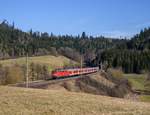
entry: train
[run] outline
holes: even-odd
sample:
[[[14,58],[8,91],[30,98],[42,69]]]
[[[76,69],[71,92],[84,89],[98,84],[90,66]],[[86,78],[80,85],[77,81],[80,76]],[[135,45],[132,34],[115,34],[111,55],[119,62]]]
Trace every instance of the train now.
[[[75,76],[83,75],[96,72],[99,70],[99,67],[87,67],[85,68],[71,68],[65,69],[63,68],[59,69],[55,69],[54,72],[53,70],[51,74],[52,78],[56,78],[54,79],[59,78],[61,78]]]

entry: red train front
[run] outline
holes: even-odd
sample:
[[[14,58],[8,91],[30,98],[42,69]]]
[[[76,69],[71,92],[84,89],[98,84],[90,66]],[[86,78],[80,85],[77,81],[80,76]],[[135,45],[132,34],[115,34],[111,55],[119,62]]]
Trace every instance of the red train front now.
[[[71,76],[75,76],[83,74],[93,73],[98,71],[100,69],[97,67],[92,67],[88,68],[78,68],[64,69],[57,69],[53,71],[52,72],[52,77],[55,78],[67,77]]]

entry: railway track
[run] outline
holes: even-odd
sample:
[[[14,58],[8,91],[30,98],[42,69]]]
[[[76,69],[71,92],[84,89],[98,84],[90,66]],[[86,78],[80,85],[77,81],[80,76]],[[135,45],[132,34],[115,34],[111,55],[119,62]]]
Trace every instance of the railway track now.
[[[43,89],[47,88],[47,86],[52,84],[56,84],[60,82],[71,80],[83,77],[86,77],[86,75],[81,75],[79,76],[74,76],[65,78],[61,78],[46,80],[41,80],[28,82],[28,88],[36,88]],[[26,87],[26,82],[21,83],[11,84],[8,86],[21,87]],[[92,73],[88,74],[88,76],[91,75],[93,75],[97,73],[96,71],[96,73]]]
[[[65,81],[76,79],[82,77],[80,76],[74,76],[72,77],[64,78],[56,79],[46,80],[42,80],[36,81],[28,82],[28,88],[42,88],[42,89],[47,87],[47,85],[54,84]],[[8,86],[21,87],[26,87],[26,82],[24,82],[22,83],[12,84]]]

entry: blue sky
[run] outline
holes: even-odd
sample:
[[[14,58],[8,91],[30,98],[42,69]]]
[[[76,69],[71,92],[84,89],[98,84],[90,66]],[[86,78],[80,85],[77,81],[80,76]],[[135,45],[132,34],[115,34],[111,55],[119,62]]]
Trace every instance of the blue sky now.
[[[150,0],[0,0],[0,22],[4,19],[8,20],[11,24],[14,20],[16,27],[17,27],[26,31],[30,30],[31,28],[35,31],[47,32],[50,33],[52,32],[57,35],[60,34],[69,34],[75,35],[80,34],[84,31],[89,35],[97,36],[98,35],[102,35],[112,37],[116,37],[125,36],[130,37],[137,33],[142,29],[150,26]]]

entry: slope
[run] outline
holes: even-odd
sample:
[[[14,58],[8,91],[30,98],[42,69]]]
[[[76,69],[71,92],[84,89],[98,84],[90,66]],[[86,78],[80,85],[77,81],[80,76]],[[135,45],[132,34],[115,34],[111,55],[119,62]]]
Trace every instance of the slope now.
[[[106,115],[110,114],[109,115],[113,114],[122,115],[132,114],[135,115],[139,114],[146,115],[150,114],[149,107],[150,109],[150,104],[141,102],[132,102],[132,101],[115,98],[108,97],[104,96],[99,96],[87,94],[77,93],[72,93],[64,91],[45,90],[35,89],[16,88],[8,87],[2,87],[1,85],[0,90],[1,90],[0,95],[0,114],[3,115],[11,115],[15,114],[30,115],[58,115],[70,115],[79,114],[84,115],[82,114],[89,115],[102,115],[100,114]]]
[[[44,56],[40,56],[30,57],[28,58],[29,62],[29,63],[42,64],[46,65],[48,66],[50,71],[54,68],[57,67],[61,67],[65,65],[69,65],[70,63],[73,64],[77,64],[76,62],[66,57],[62,56],[57,56],[48,55]],[[26,58],[25,57],[13,59],[0,60],[0,64],[4,65],[5,66],[10,66],[15,64],[19,64],[21,65],[26,63]]]

